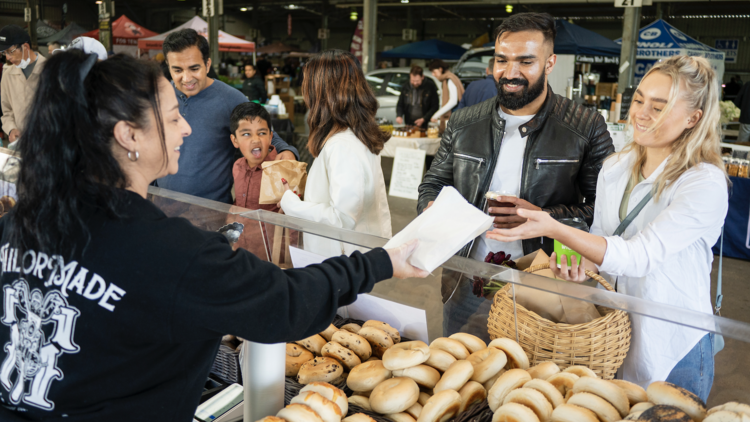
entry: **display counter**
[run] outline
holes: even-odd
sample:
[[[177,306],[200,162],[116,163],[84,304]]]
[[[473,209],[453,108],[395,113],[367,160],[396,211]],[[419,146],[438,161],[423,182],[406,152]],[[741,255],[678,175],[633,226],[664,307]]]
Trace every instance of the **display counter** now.
[[[402,148],[417,149],[424,150],[426,155],[433,156],[437,153],[440,145],[441,138],[434,138],[422,137],[418,138],[412,137],[402,137],[392,136],[385,144],[379,156],[390,157],[395,157],[396,149],[400,147]]]

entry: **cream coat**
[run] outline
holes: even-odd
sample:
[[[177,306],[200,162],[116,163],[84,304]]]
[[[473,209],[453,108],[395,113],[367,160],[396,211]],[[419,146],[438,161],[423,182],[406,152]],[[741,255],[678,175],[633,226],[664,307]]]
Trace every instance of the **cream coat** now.
[[[37,52],[37,61],[33,70],[27,80],[21,69],[13,65],[3,70],[2,77],[0,84],[0,102],[3,114],[2,119],[2,131],[9,135],[13,129],[17,129],[22,133],[24,132],[25,124],[30,112],[30,106],[37,88],[45,59],[42,55]]]

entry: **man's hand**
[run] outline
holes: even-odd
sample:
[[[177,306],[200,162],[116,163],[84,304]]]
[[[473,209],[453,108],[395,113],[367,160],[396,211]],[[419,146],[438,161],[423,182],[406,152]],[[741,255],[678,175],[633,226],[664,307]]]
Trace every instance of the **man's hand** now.
[[[555,238],[555,229],[563,225],[553,219],[549,214],[543,211],[533,211],[520,208],[506,208],[502,207],[496,209],[505,210],[514,210],[519,214],[518,217],[523,217],[526,222],[512,229],[495,229],[487,233],[486,237],[490,239],[505,242],[509,242],[540,237],[548,237]]]
[[[396,119],[396,123],[399,124],[399,125],[404,123],[404,121],[402,117],[397,117]]]
[[[292,152],[287,150],[282,152],[277,155],[276,160],[277,161],[283,160],[287,160],[296,161],[296,157],[295,156]]]
[[[516,197],[508,196],[502,196],[497,198],[496,202],[506,202],[514,204],[516,207],[490,207],[488,210],[489,215],[496,216],[493,224],[495,228],[503,228],[508,229],[517,227],[526,222],[527,219],[516,214],[518,209],[526,209],[536,211],[541,211],[542,209],[532,204],[525,200]]]
[[[9,136],[9,142],[12,143],[17,141],[20,136],[21,135],[19,130],[18,129],[14,129],[10,131]]]
[[[414,126],[422,126],[425,120],[424,118],[420,118],[416,120],[415,120],[414,124],[416,125]]]

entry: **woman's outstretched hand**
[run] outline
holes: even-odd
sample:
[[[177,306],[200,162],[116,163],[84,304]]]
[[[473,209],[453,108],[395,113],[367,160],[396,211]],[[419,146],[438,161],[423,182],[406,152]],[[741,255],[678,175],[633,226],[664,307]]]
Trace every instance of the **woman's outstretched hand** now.
[[[487,232],[487,238],[499,241],[508,242],[545,236],[553,238],[552,234],[559,223],[555,220],[545,211],[534,211],[522,208],[515,208],[516,214],[527,219],[526,222],[512,229],[497,229]]]
[[[418,240],[413,240],[398,247],[391,249],[386,249],[386,251],[390,257],[393,268],[393,277],[396,278],[402,279],[414,277],[423,278],[429,275],[429,272],[416,268],[407,262],[408,258],[412,255],[418,245]]]
[[[561,259],[561,268],[557,267],[556,253],[553,252],[550,257],[550,268],[556,278],[568,281],[579,283],[585,281],[589,278],[585,273],[585,258],[582,257],[580,263],[577,262],[577,256],[574,255],[570,256],[571,266],[569,269],[565,258]]]

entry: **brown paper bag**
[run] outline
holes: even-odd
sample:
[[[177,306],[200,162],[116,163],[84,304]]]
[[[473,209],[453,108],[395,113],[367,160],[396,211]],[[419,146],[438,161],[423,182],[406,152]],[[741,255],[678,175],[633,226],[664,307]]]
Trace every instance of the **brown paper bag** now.
[[[261,164],[262,170],[262,175],[259,200],[259,204],[276,204],[280,202],[285,190],[281,178],[285,179],[288,183],[290,188],[299,195],[303,196],[307,178],[306,168],[308,163],[288,160],[277,161],[264,162]]]

